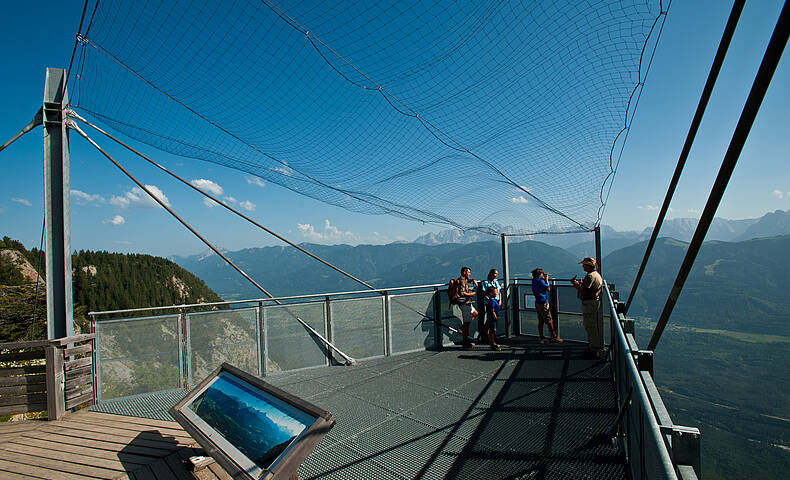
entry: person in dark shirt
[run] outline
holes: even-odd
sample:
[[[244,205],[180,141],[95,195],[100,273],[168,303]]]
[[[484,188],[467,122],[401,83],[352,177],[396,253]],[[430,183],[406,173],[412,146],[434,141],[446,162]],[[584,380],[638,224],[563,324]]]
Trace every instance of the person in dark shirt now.
[[[537,268],[532,271],[532,289],[535,300],[535,307],[538,319],[538,326],[539,340],[541,344],[549,343],[549,339],[546,338],[543,333],[543,326],[546,324],[551,335],[551,342],[562,343],[563,341],[558,335],[555,330],[548,300],[548,294],[552,287],[548,284],[549,276],[542,268]]]

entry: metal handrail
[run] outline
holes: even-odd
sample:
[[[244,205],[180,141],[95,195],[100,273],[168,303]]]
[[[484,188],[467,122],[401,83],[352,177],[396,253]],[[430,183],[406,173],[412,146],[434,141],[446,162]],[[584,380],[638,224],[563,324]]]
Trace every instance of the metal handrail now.
[[[621,345],[617,350],[624,358],[627,372],[616,372],[616,375],[630,375],[631,383],[635,388],[632,394],[632,399],[646,407],[641,410],[646,416],[646,420],[642,434],[646,433],[657,447],[657,452],[665,478],[673,479],[677,478],[673,461],[667,445],[661,432],[659,423],[656,417],[654,403],[648,393],[636,364],[619,320],[618,314],[610,293],[608,285],[604,280],[604,290],[612,318],[612,323],[617,342]],[[612,362],[615,369],[620,362]]]
[[[270,297],[230,301],[175,305],[155,307],[146,307],[130,309],[99,311],[92,311],[87,314],[92,316],[125,313],[158,311],[162,310],[181,309],[197,307],[206,307],[264,302],[273,302],[285,300],[289,300],[313,298],[318,298],[325,299],[325,297],[354,295],[376,293],[383,294],[387,292],[432,288],[446,286],[443,282],[442,284],[433,284],[412,286],[362,290],[301,295],[269,298]]]

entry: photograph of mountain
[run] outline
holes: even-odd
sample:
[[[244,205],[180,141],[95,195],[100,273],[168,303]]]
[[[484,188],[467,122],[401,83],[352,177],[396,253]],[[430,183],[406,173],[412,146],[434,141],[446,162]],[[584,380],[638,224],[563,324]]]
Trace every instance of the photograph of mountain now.
[[[189,405],[190,409],[241,452],[262,469],[268,469],[274,460],[289,446],[293,439],[315,422],[315,418],[258,389],[250,386],[226,372],[221,372],[215,381]]]

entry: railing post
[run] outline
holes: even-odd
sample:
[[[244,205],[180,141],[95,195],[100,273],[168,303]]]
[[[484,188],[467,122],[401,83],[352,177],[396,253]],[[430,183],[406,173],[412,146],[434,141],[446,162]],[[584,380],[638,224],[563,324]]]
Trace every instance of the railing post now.
[[[384,329],[385,351],[385,356],[391,356],[392,352],[391,317],[391,299],[387,291],[383,291],[384,311]]]
[[[441,300],[440,292],[438,285],[434,287],[434,312],[433,312],[435,321],[434,322],[434,344],[436,351],[441,351],[443,346],[442,337],[442,332],[440,323],[442,319]]]
[[[509,300],[508,287],[510,283],[509,274],[509,264],[508,251],[507,238],[505,234],[501,234],[502,255],[503,267],[503,275],[505,288],[503,289],[502,304],[502,310],[505,315],[505,337],[509,339],[511,331],[510,322]]]
[[[333,334],[333,330],[331,308],[331,302],[330,297],[328,294],[325,298],[325,309],[326,313],[325,317],[326,319],[325,328],[326,338],[330,343],[334,343]],[[331,365],[333,358],[331,350],[325,346],[322,348],[324,348],[326,359],[326,365]]]
[[[48,420],[57,420],[63,417],[65,413],[65,383],[63,357],[63,350],[54,345],[49,344],[45,349],[46,372],[47,392],[47,402]]]
[[[179,337],[178,341],[180,346],[179,351],[179,358],[181,377],[180,381],[183,386],[184,382],[184,375],[186,375],[187,388],[191,388],[193,386],[192,379],[192,371],[190,350],[191,348],[191,334],[188,316],[186,314],[184,308],[181,308],[179,314]],[[181,333],[185,331],[185,335]]]
[[[97,364],[98,360],[97,355],[97,349],[98,343],[95,328],[95,315],[89,313],[90,321],[90,333],[95,335],[91,341],[92,373],[92,389],[93,393],[92,398],[92,403],[95,405],[99,396],[97,392],[98,385]]]
[[[261,326],[263,338],[263,366],[264,376],[268,375],[269,367],[269,354],[268,356],[269,348],[268,341],[269,337],[268,332],[268,325],[266,321],[266,310],[262,302],[260,302],[262,306],[261,311]]]
[[[673,425],[671,428],[672,450],[673,463],[678,467],[682,478],[687,478],[687,476],[682,474],[683,466],[687,466],[692,467],[697,478],[701,478],[701,447],[700,442],[701,438],[699,429],[692,427]]]
[[[653,364],[654,366],[653,357],[653,351],[647,350],[640,350],[635,352],[636,356],[636,362],[638,370],[648,372],[652,378],[653,376]]]
[[[258,368],[259,376],[265,376],[264,359],[264,348],[262,347],[263,329],[263,301],[258,301],[257,311],[256,326],[257,344],[256,342],[258,353],[257,357],[258,359]]]
[[[512,306],[513,330],[514,335],[519,335],[522,333],[520,327],[520,311],[519,313],[520,305],[520,291],[518,281],[518,279],[515,279],[510,287],[511,289],[511,293],[510,298]],[[508,288],[507,286],[504,288]]]

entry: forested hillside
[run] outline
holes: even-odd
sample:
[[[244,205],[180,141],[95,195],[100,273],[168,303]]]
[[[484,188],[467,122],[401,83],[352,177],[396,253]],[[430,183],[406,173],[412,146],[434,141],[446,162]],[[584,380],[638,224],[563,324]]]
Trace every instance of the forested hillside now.
[[[74,314],[77,332],[88,327],[84,315],[89,311],[108,310],[220,301],[222,300],[197,277],[167,259],[146,255],[85,251],[72,255]],[[46,299],[45,284],[40,280],[36,285],[36,271],[39,261],[38,250],[28,251],[20,242],[4,237],[0,247],[0,342],[43,338],[46,334]]]

